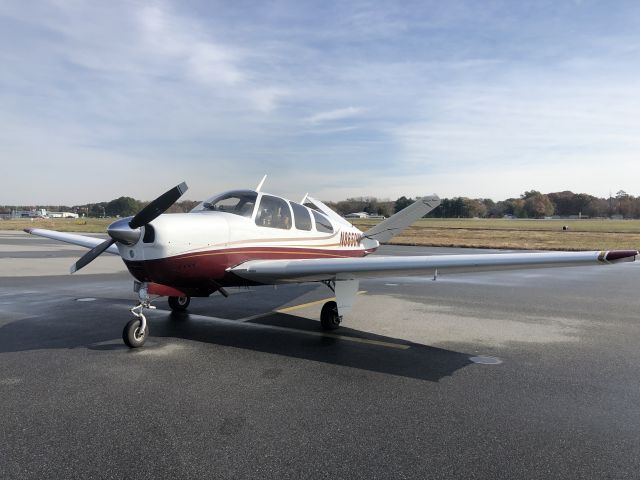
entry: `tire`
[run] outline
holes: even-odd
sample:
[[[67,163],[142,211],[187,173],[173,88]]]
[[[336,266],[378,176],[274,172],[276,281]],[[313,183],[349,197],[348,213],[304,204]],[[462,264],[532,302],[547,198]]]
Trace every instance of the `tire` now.
[[[138,348],[144,345],[145,341],[149,334],[149,329],[147,324],[144,333],[140,335],[141,320],[136,318],[129,321],[126,325],[123,330],[123,340],[126,345],[131,348]]]
[[[185,311],[188,307],[190,303],[190,297],[188,296],[181,297],[169,296],[168,301],[169,307],[174,311],[180,312]]]
[[[339,327],[341,322],[341,318],[338,313],[337,305],[335,301],[329,301],[324,304],[322,308],[320,317],[321,325],[324,330],[334,330]]]

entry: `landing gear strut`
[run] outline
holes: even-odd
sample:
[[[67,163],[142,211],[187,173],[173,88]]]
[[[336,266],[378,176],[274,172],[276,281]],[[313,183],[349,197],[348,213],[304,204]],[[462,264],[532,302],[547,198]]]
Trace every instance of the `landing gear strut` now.
[[[153,309],[157,308],[149,303],[151,302],[147,290],[144,286],[140,286],[138,290],[139,300],[139,304],[130,309],[131,313],[136,317],[128,322],[124,328],[122,335],[124,343],[131,348],[137,348],[143,346],[149,334],[149,330],[147,320],[143,313],[143,309]]]

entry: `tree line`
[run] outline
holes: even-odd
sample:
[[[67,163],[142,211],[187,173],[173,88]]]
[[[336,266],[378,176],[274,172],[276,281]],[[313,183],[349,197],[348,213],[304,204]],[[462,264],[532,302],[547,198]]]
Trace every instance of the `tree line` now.
[[[150,202],[142,201],[129,197],[124,196],[107,202],[101,202],[74,206],[60,205],[39,205],[35,207],[31,206],[0,206],[0,214],[9,214],[15,210],[45,209],[48,211],[59,211],[77,213],[80,215],[99,218],[104,217],[125,217],[134,215]],[[175,203],[166,211],[170,213],[183,213],[188,212],[197,205],[199,201],[184,200]]]
[[[599,198],[588,194],[565,191],[544,194],[535,190],[525,192],[518,198],[511,198],[496,202],[491,199],[462,197],[442,198],[440,206],[433,210],[427,217],[438,218],[501,218],[508,215],[517,218],[542,218],[552,216],[570,217],[574,216],[594,218],[606,218],[617,216],[624,218],[640,218],[640,197],[634,197],[621,190],[609,198]],[[328,202],[328,205],[342,215],[355,212],[365,212],[371,214],[389,216],[410,205],[415,199],[402,196],[394,201],[390,200],[380,200],[374,197],[358,197],[336,202]]]
[[[441,199],[441,205],[426,216],[437,218],[501,218],[506,215],[521,218],[542,218],[555,215],[564,217],[575,216],[598,218],[617,216],[624,218],[640,218],[640,197],[634,197],[621,190],[609,198],[600,198],[587,194],[567,191],[543,194],[537,190],[525,191],[519,198],[511,198],[495,202],[490,199],[461,197],[445,198]],[[50,211],[67,211],[91,217],[122,217],[134,215],[149,203],[129,197],[120,197],[108,202],[101,202],[76,206],[55,205],[23,206],[0,206],[0,213],[10,214],[12,210],[29,210],[33,208],[44,208]],[[357,212],[365,212],[372,215],[382,215],[387,217],[410,205],[415,199],[403,196],[395,200],[378,199],[374,197],[357,197],[335,202],[325,202],[341,215]],[[197,205],[199,201],[184,200],[175,203],[167,212],[171,213],[188,212]]]

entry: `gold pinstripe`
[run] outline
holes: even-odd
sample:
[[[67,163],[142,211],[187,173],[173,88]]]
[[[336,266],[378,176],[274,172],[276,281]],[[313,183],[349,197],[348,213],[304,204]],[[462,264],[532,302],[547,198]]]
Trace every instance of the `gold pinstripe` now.
[[[212,248],[233,245],[238,246],[258,243],[288,242],[286,241],[311,241],[332,239],[342,232],[339,230],[332,235],[327,237],[312,237],[303,239],[297,238],[280,238],[258,239],[241,240],[229,242],[225,242],[209,245],[204,248]],[[290,248],[297,247],[310,248],[333,247],[337,247],[344,246],[339,243],[335,243],[314,245],[302,244],[289,244],[276,247],[277,248]]]
[[[289,240],[300,240],[299,236],[298,238],[276,238],[240,240],[231,242],[227,242],[227,244],[257,243],[264,243],[277,242],[281,241],[285,242]],[[315,237],[311,237],[303,239],[309,241],[322,240],[326,240],[331,239],[338,235],[341,231],[336,231],[335,233],[329,236]]]
[[[265,253],[269,254],[288,255],[303,255],[320,256],[341,258],[350,257],[346,255],[333,254],[316,252],[285,252],[279,251],[275,252],[272,250],[250,250],[230,251],[226,251],[214,252],[210,252],[188,255],[177,255],[183,258],[191,258],[203,256],[214,256],[232,254],[236,253],[259,254]]]

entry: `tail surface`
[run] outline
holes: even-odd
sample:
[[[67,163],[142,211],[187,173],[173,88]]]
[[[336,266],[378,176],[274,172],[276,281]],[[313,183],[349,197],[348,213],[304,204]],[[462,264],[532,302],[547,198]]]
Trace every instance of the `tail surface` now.
[[[427,214],[440,205],[440,200],[437,195],[422,197],[412,204],[378,224],[364,233],[364,239],[376,240],[381,243],[387,242],[392,238],[400,233],[411,225],[417,220]]]

